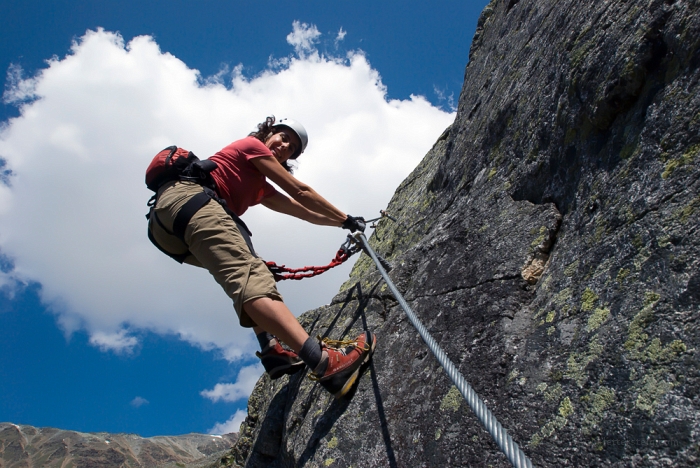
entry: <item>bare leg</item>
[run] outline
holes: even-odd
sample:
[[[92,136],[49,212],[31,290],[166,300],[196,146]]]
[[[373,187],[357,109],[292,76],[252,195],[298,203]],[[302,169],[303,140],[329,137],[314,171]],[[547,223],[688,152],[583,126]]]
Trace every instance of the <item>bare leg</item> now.
[[[246,312],[257,325],[253,330],[257,335],[264,330],[276,336],[283,342],[298,353],[309,336],[291,312],[283,302],[266,297],[250,300],[243,305]]]

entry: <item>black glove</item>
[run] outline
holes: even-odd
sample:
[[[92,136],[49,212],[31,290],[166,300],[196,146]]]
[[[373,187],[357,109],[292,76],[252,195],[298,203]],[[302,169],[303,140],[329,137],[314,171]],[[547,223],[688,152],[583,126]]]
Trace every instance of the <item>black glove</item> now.
[[[365,231],[366,227],[365,221],[363,217],[355,217],[348,215],[346,219],[343,223],[341,227],[344,229],[348,229],[352,232],[358,231],[363,232]]]

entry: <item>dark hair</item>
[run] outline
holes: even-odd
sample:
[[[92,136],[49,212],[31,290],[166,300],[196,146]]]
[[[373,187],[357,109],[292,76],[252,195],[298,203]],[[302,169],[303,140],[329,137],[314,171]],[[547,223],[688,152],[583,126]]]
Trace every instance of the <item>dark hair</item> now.
[[[258,130],[248,135],[254,137],[264,143],[273,133],[277,133],[282,130],[273,128],[273,126],[276,120],[274,116],[270,116],[265,119],[265,121],[257,125]],[[290,173],[294,172],[293,171],[293,166],[289,164],[289,160],[284,162],[280,164]],[[288,159],[295,160],[298,156],[298,154]]]

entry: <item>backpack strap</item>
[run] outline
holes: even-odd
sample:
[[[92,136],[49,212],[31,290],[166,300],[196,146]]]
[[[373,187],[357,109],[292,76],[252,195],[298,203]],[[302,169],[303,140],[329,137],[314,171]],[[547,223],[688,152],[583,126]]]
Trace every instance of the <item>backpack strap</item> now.
[[[258,257],[253,247],[251,238],[252,234],[244,222],[232,211],[227,206],[225,201],[217,196],[216,192],[208,187],[203,186],[204,191],[195,195],[186,202],[178,212],[173,222],[173,230],[172,234],[176,236],[184,242],[185,232],[187,226],[194,215],[212,199],[221,204],[225,211],[233,220],[236,224],[250,251],[253,256]],[[182,254],[173,254],[167,251],[157,243],[149,226],[148,233],[149,240],[162,252],[174,259],[179,263],[183,263],[186,258],[190,255],[189,251]],[[155,204],[153,204],[146,218],[152,217],[166,232],[170,232],[160,221],[154,211]]]
[[[191,219],[197,212],[211,200],[211,196],[205,191],[195,195],[186,202],[179,211],[176,216],[173,223],[173,233],[184,242],[185,230]]]

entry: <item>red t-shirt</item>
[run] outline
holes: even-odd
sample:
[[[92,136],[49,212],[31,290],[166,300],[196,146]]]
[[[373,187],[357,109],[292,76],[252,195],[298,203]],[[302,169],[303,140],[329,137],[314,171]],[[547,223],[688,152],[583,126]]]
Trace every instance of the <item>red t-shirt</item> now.
[[[219,195],[227,202],[229,209],[240,216],[251,206],[258,204],[265,198],[278,193],[251,161],[253,158],[268,156],[273,157],[272,153],[261,141],[254,137],[247,137],[230,144],[209,158],[217,163],[217,168],[211,174],[216,184]]]

